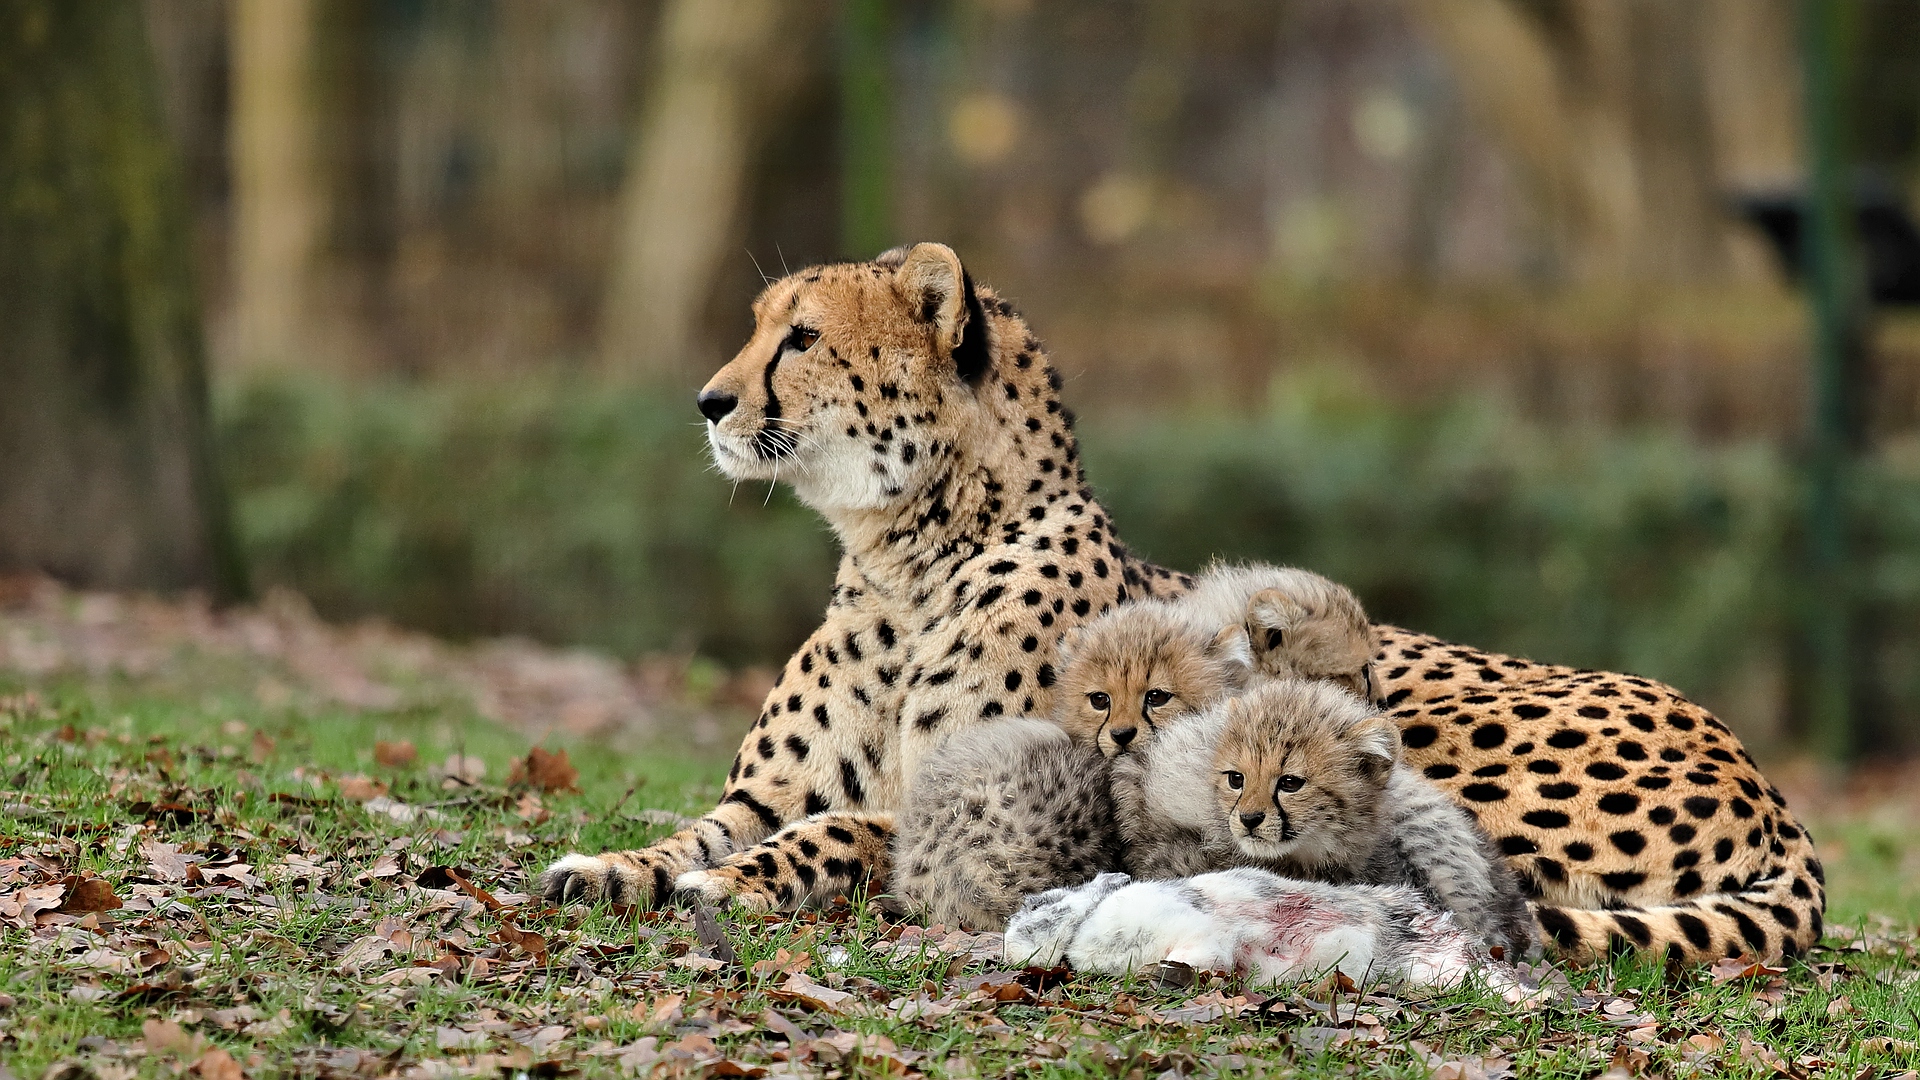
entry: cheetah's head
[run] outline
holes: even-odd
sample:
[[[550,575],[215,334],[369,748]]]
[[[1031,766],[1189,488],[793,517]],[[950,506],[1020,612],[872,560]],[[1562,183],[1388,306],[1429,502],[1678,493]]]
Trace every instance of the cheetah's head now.
[[[697,396],[714,458],[721,472],[735,480],[787,480],[804,502],[821,510],[874,510],[897,503],[932,481],[943,461],[968,440],[984,412],[982,383],[993,359],[987,310],[993,299],[975,286],[952,249],[932,242],[888,251],[873,262],[818,266],[771,283],[754,303],[755,328],[749,341]]]
[[[1376,705],[1382,704],[1381,684],[1374,673],[1375,633],[1353,592],[1319,575],[1303,571],[1288,571],[1288,587],[1264,589],[1251,597],[1245,622],[1257,672],[1266,677],[1327,680]]]
[[[1245,629],[1237,625],[1212,633],[1204,632],[1169,603],[1149,600],[1122,605],[1069,633],[1061,644],[1062,672],[1054,719],[1078,742],[1095,745],[1108,759],[1147,746],[1161,727],[1194,715],[1244,685],[1251,662]]]
[[[1399,732],[1393,721],[1343,689],[1323,681],[1283,680],[1263,684],[1226,704],[1227,718],[1214,754],[1215,786],[1220,823],[1241,851],[1256,858],[1288,861],[1305,868],[1340,863],[1358,840],[1365,846],[1379,820],[1385,785],[1399,758]]]

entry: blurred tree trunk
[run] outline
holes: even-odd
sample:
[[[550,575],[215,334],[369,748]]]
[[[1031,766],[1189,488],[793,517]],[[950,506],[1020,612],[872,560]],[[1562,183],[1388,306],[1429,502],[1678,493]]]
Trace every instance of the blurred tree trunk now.
[[[1415,8],[1452,64],[1469,102],[1509,152],[1537,195],[1570,275],[1585,280],[1706,280],[1724,273],[1732,225],[1722,210],[1714,153],[1717,137],[1701,62],[1713,29],[1707,5],[1659,0],[1420,0]]]
[[[220,598],[238,597],[246,586],[212,455],[200,314],[192,286],[186,209],[175,152],[164,131],[154,65],[135,0],[76,5],[60,0],[0,0],[0,378],[0,571],[45,571],[80,584],[113,587],[208,587]]]
[[[609,284],[602,310],[600,357],[604,370],[622,376],[660,376],[683,369],[698,350],[697,328],[745,201],[755,124],[783,80],[780,33],[790,4],[782,0],[670,0],[663,14],[662,43],[630,154]]]
[[[310,72],[313,13],[311,0],[232,0],[229,10],[232,84],[233,270],[233,359],[243,363],[292,364],[304,360],[302,342],[311,338],[304,320],[320,210],[314,163],[314,132]]]

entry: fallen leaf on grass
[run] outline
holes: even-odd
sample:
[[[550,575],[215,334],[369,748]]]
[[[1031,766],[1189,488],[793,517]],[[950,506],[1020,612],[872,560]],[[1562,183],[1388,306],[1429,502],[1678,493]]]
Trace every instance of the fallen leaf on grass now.
[[[811,954],[803,951],[795,955],[785,948],[779,948],[774,956],[755,962],[749,969],[752,975],[767,976],[783,974],[791,974],[805,971],[813,963]]]
[[[119,909],[123,907],[122,901],[115,895],[111,882],[95,877],[70,877],[63,883],[68,891],[58,908],[60,912],[68,914],[79,914]]]
[[[546,939],[538,933],[518,928],[509,914],[502,912],[499,917],[500,929],[489,939],[517,948],[531,956],[536,962],[545,963],[547,958],[547,946]]]
[[[483,760],[476,756],[456,753],[449,756],[436,773],[452,784],[470,786],[477,784],[486,776],[486,766]]]
[[[354,775],[341,778],[338,782],[339,791],[342,798],[355,803],[364,803],[387,794],[389,790],[387,785],[362,775]]]
[[[487,1032],[450,1027],[438,1027],[435,1033],[435,1044],[439,1050],[475,1050],[484,1047],[491,1040]]]
[[[454,888],[465,893],[482,904],[490,912],[501,912],[506,906],[486,890],[473,884],[469,878],[458,869],[437,865],[426,868],[416,879],[416,884],[423,888],[436,889]]]
[[[200,869],[200,876],[210,884],[223,879],[237,885],[250,889],[262,886],[262,880],[252,873],[253,866],[243,863],[235,863],[230,865],[214,867],[202,865]]]
[[[420,809],[394,799],[387,795],[381,794],[372,797],[361,805],[368,813],[382,815],[399,824],[411,824],[423,814]]]
[[[199,1054],[207,1046],[204,1037],[187,1033],[179,1023],[169,1020],[147,1019],[142,1026],[142,1038],[149,1055],[177,1055],[190,1056]]]
[[[1716,1060],[1724,1053],[1727,1044],[1725,1039],[1716,1034],[1708,1033],[1700,1033],[1689,1036],[1680,1042],[1679,1051],[1684,1060],[1697,1065]]]
[[[198,856],[183,855],[177,845],[152,840],[142,843],[140,851],[147,859],[155,877],[165,882],[184,883],[189,880],[193,866],[202,859]]]
[[[191,1068],[203,1080],[245,1080],[245,1075],[237,1061],[225,1049],[213,1047],[200,1057]]]
[[[1784,975],[1787,969],[1783,967],[1776,967],[1742,958],[1726,958],[1714,963],[1709,970],[1712,981],[1718,984],[1739,980],[1765,980]]]
[[[531,786],[547,792],[562,791],[577,791],[578,770],[571,766],[566,749],[552,752],[536,746],[531,748],[526,758],[514,761],[508,777],[509,786]]]
[[[376,741],[374,748],[374,759],[378,765],[391,768],[403,768],[414,764],[418,756],[417,749],[411,741],[398,741],[392,742]]]
[[[845,1011],[846,1006],[855,1000],[855,995],[823,986],[802,973],[794,972],[771,996],[781,1000],[792,1000],[816,1010],[836,1013]]]

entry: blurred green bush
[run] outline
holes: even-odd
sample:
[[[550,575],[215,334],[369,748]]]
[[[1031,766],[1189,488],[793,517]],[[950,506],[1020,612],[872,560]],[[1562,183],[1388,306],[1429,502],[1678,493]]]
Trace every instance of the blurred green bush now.
[[[1215,556],[1306,565],[1354,586],[1378,618],[1541,659],[1639,672],[1680,685],[1764,740],[1784,700],[1796,490],[1786,454],[1759,441],[1708,447],[1677,433],[1549,430],[1518,419],[1496,399],[1466,397],[1417,409],[1386,405],[1331,374],[1281,380],[1265,410],[1097,418],[1080,426],[1088,473],[1131,545],[1163,563],[1192,570]],[[712,471],[688,396],[560,378],[445,384],[356,383],[279,375],[232,386],[221,398],[221,433],[241,531],[258,581],[295,587],[331,617],[377,614],[452,637],[515,632],[629,654],[664,649],[696,651],[731,662],[777,662],[814,626],[825,603],[835,555],[824,525],[783,490],[731,485]],[[1863,480],[1860,507],[1875,557],[1860,567],[1881,637],[1874,651],[1887,724],[1920,715],[1920,546],[1920,455],[1883,453]]]

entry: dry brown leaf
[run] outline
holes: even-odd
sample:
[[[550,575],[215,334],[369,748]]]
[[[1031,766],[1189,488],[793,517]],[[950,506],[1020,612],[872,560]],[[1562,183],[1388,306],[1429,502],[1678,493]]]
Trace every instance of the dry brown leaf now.
[[[58,909],[61,913],[76,914],[114,910],[122,908],[124,903],[115,895],[112,884],[98,877],[71,877],[65,883],[68,891]]]
[[[142,1039],[150,1055],[191,1055],[199,1053],[205,1045],[204,1037],[188,1034],[179,1023],[169,1020],[147,1019],[142,1026]]]
[[[475,885],[459,870],[451,867],[435,865],[427,868],[416,878],[416,883],[423,888],[442,889],[455,888],[478,900],[490,913],[504,910],[506,906],[485,889]]]
[[[790,976],[773,996],[798,1002],[816,1010],[830,1012],[843,1012],[848,1004],[855,1000],[855,995],[823,986],[802,973],[795,972]]]
[[[411,741],[402,740],[393,742],[377,741],[374,748],[374,759],[378,765],[390,768],[403,768],[413,765],[418,757],[418,751]]]
[[[364,803],[388,793],[389,789],[386,784],[361,775],[342,777],[338,782],[339,791],[342,798],[358,803]]]
[[[238,1062],[225,1050],[217,1046],[209,1049],[192,1065],[192,1071],[205,1080],[245,1080],[245,1075]]]
[[[199,861],[198,857],[182,855],[178,846],[173,844],[150,840],[141,844],[141,852],[147,858],[155,876],[163,881],[181,883],[189,880],[194,865]]]
[[[257,729],[253,732],[249,753],[249,760],[256,764],[264,764],[271,756],[275,748],[275,741]]]
[[[526,785],[544,791],[577,791],[578,770],[571,765],[566,750],[551,752],[537,746],[531,748],[526,758],[514,761],[508,779],[509,786]]]
[[[1773,966],[1743,958],[1726,958],[1714,963],[1708,971],[1714,982],[1718,984],[1738,980],[1766,980],[1785,974],[1786,968]]]
[[[796,955],[784,948],[779,948],[774,956],[755,962],[750,968],[750,972],[757,976],[766,976],[795,973],[804,971],[811,965],[812,957],[809,952],[801,952]]]
[[[516,926],[511,915],[502,912],[499,917],[500,928],[490,939],[520,949],[538,962],[544,963],[547,958],[547,948],[546,939],[538,933],[521,929]]]

